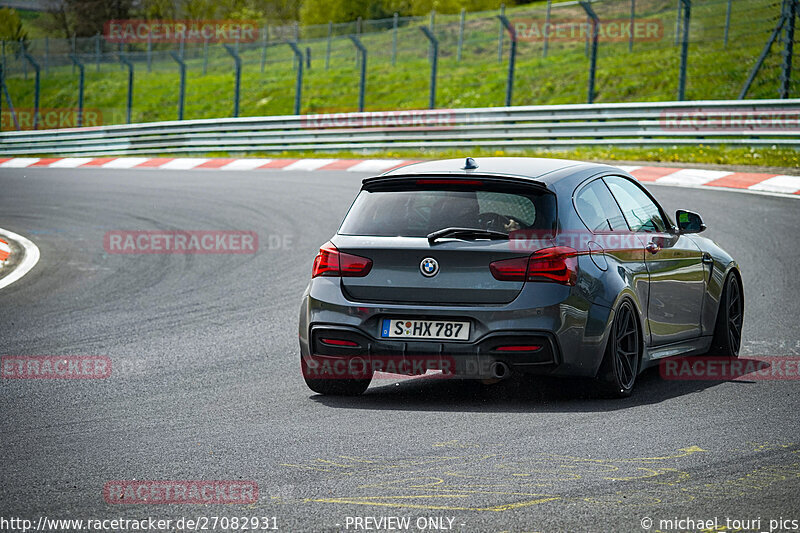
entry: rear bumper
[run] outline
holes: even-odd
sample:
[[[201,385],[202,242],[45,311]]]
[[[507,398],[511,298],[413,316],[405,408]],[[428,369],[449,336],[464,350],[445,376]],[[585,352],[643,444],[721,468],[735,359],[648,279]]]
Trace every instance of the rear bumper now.
[[[593,377],[597,373],[606,343],[611,315],[609,308],[593,304],[575,294],[577,289],[553,284],[529,284],[514,301],[507,304],[487,306],[440,306],[354,302],[346,300],[336,278],[314,278],[303,296],[299,325],[300,355],[306,360],[357,361],[359,365],[368,364],[370,369],[387,371],[400,374],[417,374],[429,369],[440,370],[445,374],[467,378],[493,378],[493,363],[502,362],[514,370],[531,374]],[[463,320],[469,320],[471,327],[468,341],[407,340],[387,339],[379,337],[381,319],[391,317]],[[496,349],[503,345],[540,345],[540,349],[507,353]],[[321,337],[352,341],[358,346],[333,346],[320,342]]]

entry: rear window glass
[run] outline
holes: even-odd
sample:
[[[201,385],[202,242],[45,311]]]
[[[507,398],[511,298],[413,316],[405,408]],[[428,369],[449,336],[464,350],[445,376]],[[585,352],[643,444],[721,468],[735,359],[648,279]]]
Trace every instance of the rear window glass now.
[[[424,237],[437,230],[450,227],[459,227],[498,231],[506,233],[518,230],[537,230],[551,233],[555,227],[555,198],[551,193],[530,191],[517,192],[482,190],[394,190],[390,191],[361,191],[341,226],[339,233],[346,235]]]

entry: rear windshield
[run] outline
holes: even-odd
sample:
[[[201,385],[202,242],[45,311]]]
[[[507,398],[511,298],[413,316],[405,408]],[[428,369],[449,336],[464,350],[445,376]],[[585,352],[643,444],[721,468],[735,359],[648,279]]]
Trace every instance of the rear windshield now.
[[[507,233],[518,230],[535,230],[552,233],[555,227],[556,217],[555,198],[551,193],[526,190],[518,192],[482,190],[443,190],[428,189],[422,190],[361,191],[342,224],[338,234],[346,235],[424,237],[433,232],[444,228],[455,227],[474,228]]]

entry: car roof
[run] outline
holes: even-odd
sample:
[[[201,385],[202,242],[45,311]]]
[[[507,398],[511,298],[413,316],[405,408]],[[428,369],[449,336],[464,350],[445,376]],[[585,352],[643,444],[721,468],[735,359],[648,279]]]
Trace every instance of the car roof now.
[[[474,158],[475,168],[467,169],[467,158],[440,160],[414,163],[390,170],[375,178],[368,178],[365,182],[388,177],[396,177],[426,175],[451,175],[456,178],[470,175],[501,176],[533,181],[546,186],[554,184],[562,179],[574,176],[579,171],[594,169],[598,171],[613,169],[607,165],[560,159],[517,157],[489,157],[487,158]]]

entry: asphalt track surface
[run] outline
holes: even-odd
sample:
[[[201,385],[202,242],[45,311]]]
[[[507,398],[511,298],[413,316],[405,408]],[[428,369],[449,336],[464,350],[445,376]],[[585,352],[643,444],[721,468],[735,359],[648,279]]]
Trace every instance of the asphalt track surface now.
[[[506,382],[492,386],[444,379],[377,380],[361,398],[320,397],[308,391],[299,374],[297,335],[298,306],[317,248],[333,234],[365,175],[343,172],[104,171],[100,170],[7,169],[0,171],[0,226],[31,238],[41,248],[41,261],[28,275],[0,292],[0,355],[107,355],[113,362],[112,376],[103,380],[1,380],[0,393],[0,516],[29,518],[171,518],[205,516],[274,516],[281,531],[354,531],[352,517],[411,517],[410,531],[420,531],[417,517],[451,517],[453,531],[643,531],[642,518],[654,519],[653,531],[700,530],[692,527],[659,527],[659,519],[762,519],[759,530],[770,531],[769,520],[800,520],[800,398],[797,381],[678,381],[661,379],[657,370],[643,374],[632,398],[614,401],[591,396],[581,382]],[[795,199],[660,186],[651,188],[670,212],[679,207],[701,212],[711,236],[741,262],[746,298],[743,355],[800,356],[798,280],[800,203]],[[105,253],[102,239],[108,230],[251,230],[259,233],[260,251],[247,255],[122,255]],[[199,480],[254,480],[259,486],[259,500],[249,505],[108,504],[101,489],[109,480]],[[800,525],[787,523],[771,531],[795,531]]]

